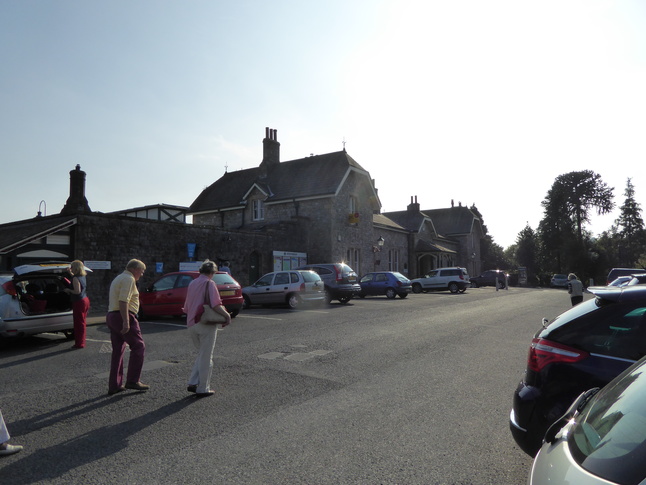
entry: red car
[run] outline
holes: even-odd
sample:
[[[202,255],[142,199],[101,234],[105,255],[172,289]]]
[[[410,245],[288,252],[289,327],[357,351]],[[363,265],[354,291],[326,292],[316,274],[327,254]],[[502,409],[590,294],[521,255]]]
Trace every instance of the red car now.
[[[187,292],[187,286],[201,274],[197,271],[170,272],[164,275],[140,293],[140,317],[157,316],[161,315],[180,316],[184,315],[183,308]],[[216,272],[213,277],[224,305],[233,318],[238,314],[243,305],[242,289],[239,283],[226,272]]]

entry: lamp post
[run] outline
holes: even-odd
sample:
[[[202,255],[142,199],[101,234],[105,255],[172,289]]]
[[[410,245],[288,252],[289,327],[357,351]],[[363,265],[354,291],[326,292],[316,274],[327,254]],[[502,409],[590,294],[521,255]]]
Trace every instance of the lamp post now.
[[[384,245],[385,239],[381,236],[380,236],[376,243],[377,244],[372,246],[373,254],[373,260],[374,262],[373,267],[373,271],[376,271],[376,268],[379,263],[380,265],[380,260],[377,260],[377,253],[381,252],[382,249]]]

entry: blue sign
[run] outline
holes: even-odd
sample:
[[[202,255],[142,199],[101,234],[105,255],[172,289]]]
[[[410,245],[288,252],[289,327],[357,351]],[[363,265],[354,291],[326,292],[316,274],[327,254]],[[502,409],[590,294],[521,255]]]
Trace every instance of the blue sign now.
[[[189,258],[193,258],[195,257],[196,243],[187,243],[188,256]]]

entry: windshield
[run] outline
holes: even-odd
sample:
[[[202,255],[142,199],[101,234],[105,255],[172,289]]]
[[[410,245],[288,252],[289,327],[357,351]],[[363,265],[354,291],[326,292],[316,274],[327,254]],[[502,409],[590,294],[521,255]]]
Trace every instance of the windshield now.
[[[576,423],[571,430],[568,442],[573,457],[582,468],[609,481],[625,484],[639,484],[646,476],[646,469],[643,465],[646,460],[646,408],[644,404],[646,397],[646,360],[642,360],[604,388],[583,410],[579,416],[575,418]]]

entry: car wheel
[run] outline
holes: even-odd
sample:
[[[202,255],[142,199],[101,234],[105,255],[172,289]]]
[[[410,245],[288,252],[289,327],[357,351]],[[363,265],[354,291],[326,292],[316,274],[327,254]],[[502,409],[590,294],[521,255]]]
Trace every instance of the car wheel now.
[[[465,287],[460,290],[458,291],[461,293],[465,293],[467,288]]]
[[[248,296],[247,295],[243,295],[243,309],[249,309],[251,305],[251,302]]]
[[[287,303],[291,309],[295,309],[299,307],[301,305],[302,301],[300,297],[295,293],[293,293],[289,295],[288,294]]]
[[[459,287],[457,283],[453,282],[451,282],[448,287],[449,291],[454,294],[458,292],[459,291]]]
[[[352,296],[343,296],[345,297],[340,297],[338,300],[340,303],[345,304],[351,300],[352,298]]]
[[[398,296],[402,299],[406,298],[409,295],[406,293],[400,293]]]
[[[478,282],[474,281],[471,281],[470,286],[473,288],[478,288],[479,286]]]
[[[331,304],[332,300],[332,296],[329,290],[326,289],[325,292],[325,301],[327,304]]]
[[[417,283],[415,283],[412,287],[413,292],[417,294],[421,293],[422,292],[422,288],[421,284]]]
[[[394,299],[397,295],[394,289],[395,288],[387,288],[385,293],[386,297],[390,299]]]
[[[366,297],[366,293],[359,293],[358,297],[359,296],[362,300],[363,299]]]
[[[63,333],[66,339],[69,340],[73,340],[74,338],[74,330],[64,330]]]
[[[239,311],[240,310],[236,309],[231,312],[230,313],[231,318],[235,318],[239,313]]]

